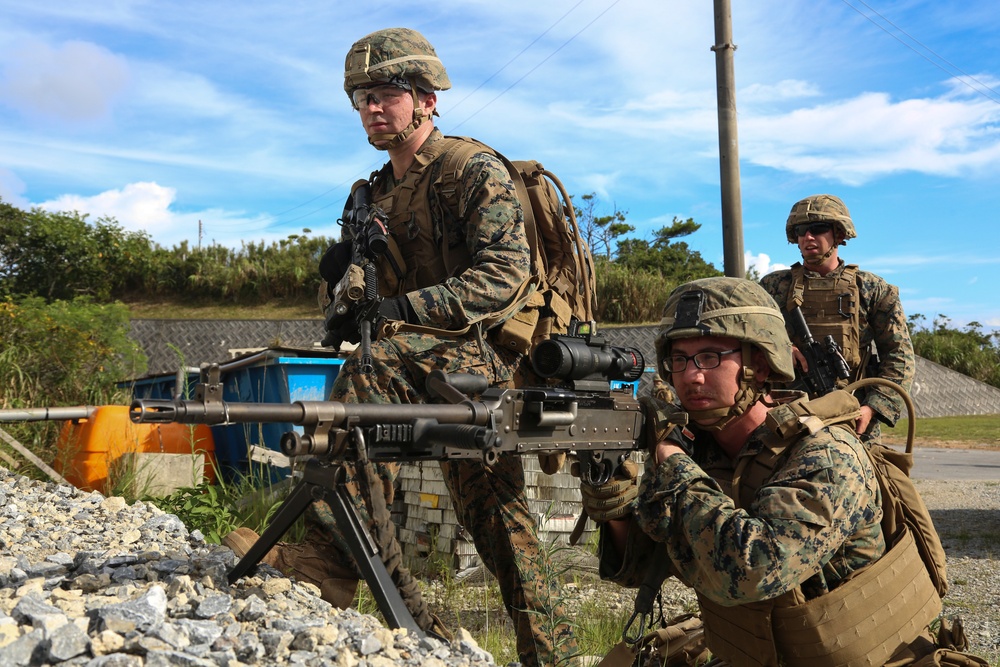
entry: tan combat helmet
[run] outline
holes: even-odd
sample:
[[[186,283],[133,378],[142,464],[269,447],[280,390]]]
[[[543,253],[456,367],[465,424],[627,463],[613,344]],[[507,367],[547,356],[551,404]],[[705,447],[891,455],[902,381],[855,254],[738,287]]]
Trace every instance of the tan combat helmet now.
[[[344,88],[353,105],[353,94],[355,90],[387,83],[403,84],[411,89],[414,105],[414,116],[410,125],[401,134],[369,137],[369,141],[388,141],[379,149],[390,149],[402,143],[426,118],[418,103],[417,91],[428,92],[451,89],[451,84],[445,69],[429,41],[417,31],[406,28],[392,28],[373,32],[354,43],[345,59]]]
[[[744,365],[735,404],[728,408],[689,412],[692,420],[718,418],[715,423],[699,428],[720,429],[732,419],[742,414],[768,391],[768,386],[757,386],[753,369],[749,365],[753,346],[763,351],[771,370],[770,380],[788,382],[794,379],[792,345],[786,331],[783,315],[771,296],[757,283],[749,280],[727,277],[711,277],[690,282],[676,288],[667,299],[660,324],[662,328],[655,341],[658,369],[663,377],[671,377],[664,363],[674,340],[704,336],[733,337],[741,342]]]
[[[789,243],[797,244],[797,239],[794,232],[794,226],[805,223],[822,222],[831,222],[839,233],[835,235],[840,238],[840,245],[846,245],[846,240],[857,237],[854,225],[847,207],[841,199],[835,196],[826,194],[820,194],[807,197],[795,203],[792,208],[786,222],[786,236]]]

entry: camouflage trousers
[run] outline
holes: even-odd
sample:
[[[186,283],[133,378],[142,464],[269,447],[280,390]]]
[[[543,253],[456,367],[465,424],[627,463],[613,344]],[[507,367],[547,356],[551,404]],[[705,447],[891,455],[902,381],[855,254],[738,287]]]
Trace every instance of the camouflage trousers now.
[[[557,582],[543,573],[554,572],[545,549],[540,549],[535,522],[527,503],[523,468],[519,456],[504,456],[492,467],[475,460],[445,461],[440,463],[459,521],[472,536],[476,548],[487,569],[497,578],[506,609],[514,624],[518,652],[525,667],[563,663],[577,648],[561,606],[555,604]],[[424,381],[431,370],[471,373],[487,376],[493,386],[509,386],[522,356],[496,347],[472,334],[460,338],[444,339],[417,334],[399,334],[372,344],[373,375],[361,374],[358,351],[345,361],[332,389],[330,399],[350,403],[425,403]],[[325,502],[315,502],[307,514],[314,528],[317,523],[330,535],[331,559],[339,566],[357,569]],[[387,506],[391,507],[400,466],[396,463],[374,463]],[[355,465],[347,464],[346,485],[363,520],[371,524],[370,514],[360,486]]]

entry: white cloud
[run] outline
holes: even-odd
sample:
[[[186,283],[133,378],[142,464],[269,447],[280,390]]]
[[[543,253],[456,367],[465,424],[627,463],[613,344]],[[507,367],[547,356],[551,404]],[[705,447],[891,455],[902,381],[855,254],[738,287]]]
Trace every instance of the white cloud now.
[[[28,40],[20,43],[6,54],[9,61],[0,78],[0,101],[27,116],[38,114],[45,117],[73,123],[101,120],[109,115],[115,100],[129,83],[130,76],[127,62],[122,58],[95,44],[79,41],[68,41],[55,48],[39,40]]]
[[[886,93],[865,93],[852,98],[792,111],[778,115],[753,115],[752,111],[741,116],[741,157],[756,164],[791,172],[835,179],[847,184],[859,185],[886,174],[907,171],[946,176],[955,176],[983,168],[1000,166],[1000,135],[995,126],[1000,120],[1000,107],[979,97],[960,99],[948,94],[935,98],[912,99],[893,102]]]
[[[178,212],[171,209],[176,197],[176,189],[151,182],[136,182],[119,189],[105,191],[94,196],[66,195],[41,203],[38,207],[54,212],[74,211],[95,218],[112,218],[125,230],[147,232],[154,242],[168,248],[187,240],[193,245],[203,242],[207,244],[216,243],[230,247],[238,247],[245,241],[273,241],[287,236],[287,233],[267,232],[269,220],[263,216],[247,217],[241,213],[214,209],[191,212]]]
[[[776,84],[752,84],[740,90],[738,94],[737,104],[745,103],[754,104],[765,102],[800,99],[819,96],[821,92],[818,85],[810,82],[790,79],[781,81]]]
[[[775,271],[788,269],[790,266],[780,263],[772,263],[769,255],[765,253],[755,255],[748,251],[744,252],[745,260],[745,265],[748,271],[754,268],[761,277]]]

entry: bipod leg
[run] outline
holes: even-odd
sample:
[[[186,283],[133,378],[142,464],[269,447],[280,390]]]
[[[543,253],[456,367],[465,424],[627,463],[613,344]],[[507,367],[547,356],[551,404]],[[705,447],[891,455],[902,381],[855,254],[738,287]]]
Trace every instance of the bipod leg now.
[[[304,478],[296,485],[276,512],[265,531],[240,560],[228,575],[228,580],[231,585],[247,574],[253,571],[270,549],[274,547],[291,526],[303,513],[313,500],[323,495],[316,496],[321,487],[315,482]]]
[[[378,608],[386,622],[392,628],[405,628],[419,638],[426,635],[413,618],[389,573],[369,532],[364,525],[345,487],[339,483],[343,468],[338,468],[334,493],[326,494],[326,499],[357,564],[376,601]]]

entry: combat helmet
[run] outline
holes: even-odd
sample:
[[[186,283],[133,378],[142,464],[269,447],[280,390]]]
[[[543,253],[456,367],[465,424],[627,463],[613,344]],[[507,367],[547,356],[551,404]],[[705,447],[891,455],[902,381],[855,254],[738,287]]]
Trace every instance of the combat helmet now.
[[[854,225],[847,207],[841,199],[835,196],[826,194],[820,194],[807,197],[795,203],[792,208],[786,222],[786,236],[789,243],[798,243],[794,231],[794,227],[799,224],[816,222],[831,222],[839,232],[840,244],[846,246],[846,240],[857,237]]]
[[[414,117],[410,125],[399,135],[375,136],[368,141],[388,141],[386,145],[376,147],[382,149],[392,148],[407,138],[426,118],[418,103],[417,91],[428,92],[451,89],[451,84],[446,71],[430,42],[420,32],[407,28],[390,28],[373,32],[354,43],[346,56],[344,78],[344,90],[350,99],[356,89],[389,83],[407,86],[412,93],[414,104]]]
[[[670,352],[672,340],[703,336],[733,337],[741,342],[744,364],[734,405],[727,408],[688,412],[694,420],[718,418],[716,422],[700,428],[719,429],[744,412],[768,392],[769,387],[756,385],[754,371],[749,365],[753,346],[764,354],[771,369],[770,381],[788,382],[794,379],[792,345],[785,328],[784,317],[773,299],[758,283],[745,279],[726,277],[711,277],[690,282],[676,288],[668,298],[663,311],[662,328],[655,341],[658,371],[665,377],[671,377],[664,363]]]

